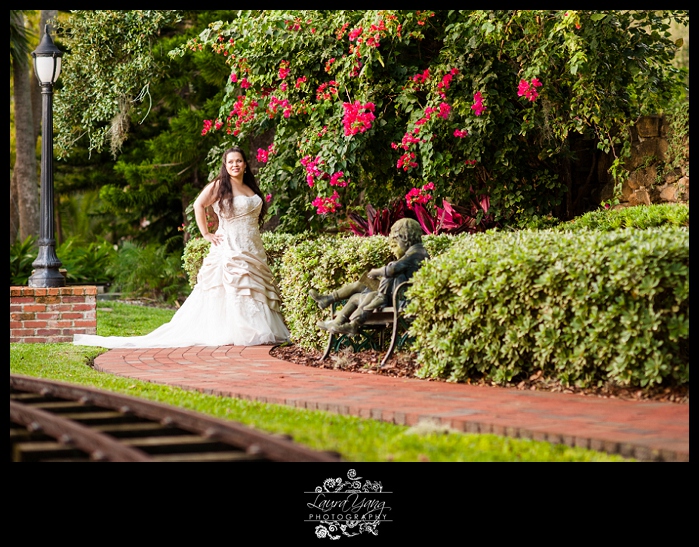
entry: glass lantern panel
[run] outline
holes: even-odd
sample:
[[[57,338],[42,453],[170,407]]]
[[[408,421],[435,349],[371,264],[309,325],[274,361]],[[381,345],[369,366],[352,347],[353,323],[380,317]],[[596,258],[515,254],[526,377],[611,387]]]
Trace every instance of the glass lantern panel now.
[[[50,83],[54,84],[60,75],[61,65],[61,57],[41,56],[36,56],[35,63],[37,76],[41,84]],[[56,63],[55,76],[54,73],[54,59]]]

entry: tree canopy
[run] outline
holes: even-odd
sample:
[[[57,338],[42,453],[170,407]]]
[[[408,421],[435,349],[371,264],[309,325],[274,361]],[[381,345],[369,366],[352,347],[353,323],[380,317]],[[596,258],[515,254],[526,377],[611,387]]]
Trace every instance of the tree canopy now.
[[[69,46],[62,92],[57,101],[57,138],[67,155],[78,138],[87,134],[91,150],[119,152],[129,127],[150,127],[144,146],[117,164],[117,172],[129,183],[103,191],[111,203],[127,206],[130,191],[141,200],[173,192],[173,178],[182,181],[182,174],[205,155],[209,173],[188,183],[201,186],[219,166],[221,152],[231,144],[243,145],[261,166],[257,177],[285,231],[341,226],[347,213],[369,203],[384,206],[427,184],[434,186],[434,197],[465,203],[485,194],[498,218],[506,219],[521,214],[545,214],[559,207],[567,190],[564,164],[571,157],[570,136],[581,135],[618,159],[614,169],[620,169],[628,127],[643,113],[657,113],[683,90],[683,74],[671,63],[679,47],[670,37],[670,22],[688,23],[688,11],[488,10],[249,10],[206,16],[207,26],[187,25],[188,12],[149,10],[123,11],[74,11],[61,36]],[[254,145],[262,135],[274,135],[271,143],[259,148]],[[154,115],[160,108],[168,119]]]
[[[181,224],[187,206],[207,181],[206,159],[209,146],[200,135],[201,120],[215,111],[220,103],[220,84],[228,72],[225,62],[213,56],[201,57],[192,56],[175,62],[166,54],[206,28],[212,20],[232,15],[226,11],[184,12],[148,10],[75,10],[59,23],[60,47],[65,49],[64,68],[55,102],[56,151],[61,163],[56,184],[64,193],[98,189],[101,200],[91,214],[111,219],[113,232],[119,236],[182,246]]]

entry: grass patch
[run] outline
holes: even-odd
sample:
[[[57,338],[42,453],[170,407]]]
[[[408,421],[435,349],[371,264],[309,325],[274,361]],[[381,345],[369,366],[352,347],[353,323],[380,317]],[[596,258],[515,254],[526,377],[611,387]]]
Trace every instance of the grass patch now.
[[[97,334],[103,336],[138,336],[147,334],[171,319],[175,312],[174,309],[153,307],[131,304],[123,302],[97,302]]]
[[[345,460],[354,462],[403,461],[463,462],[470,461],[554,461],[559,462],[606,461],[627,461],[623,457],[594,451],[543,442],[487,435],[469,434],[432,427],[407,427],[374,420],[228,398],[101,373],[89,366],[104,349],[61,343],[49,344],[10,344],[10,373],[74,383],[112,391],[176,406],[244,424],[266,432],[291,435],[295,441],[317,450],[330,450],[339,452]],[[97,318],[99,335],[144,335],[169,319],[174,311],[119,303],[98,303]]]

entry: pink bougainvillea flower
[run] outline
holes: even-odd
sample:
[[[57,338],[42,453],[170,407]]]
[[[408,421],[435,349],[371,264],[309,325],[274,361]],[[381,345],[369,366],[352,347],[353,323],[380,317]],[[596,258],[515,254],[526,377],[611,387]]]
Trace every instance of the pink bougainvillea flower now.
[[[416,74],[412,77],[413,81],[417,83],[424,83],[429,79],[430,73],[429,68],[420,73]]]
[[[425,204],[432,199],[432,195],[429,192],[435,187],[433,182],[429,182],[424,185],[420,189],[416,188],[412,188],[405,196],[406,201],[408,208],[412,210],[415,204]]]
[[[443,118],[443,119],[447,119],[451,110],[451,106],[447,103],[446,102],[442,102],[439,106],[439,116]]]
[[[339,195],[336,190],[335,190],[332,196],[327,198],[319,196],[313,200],[312,204],[317,210],[317,214],[323,214],[334,213],[341,205],[338,200],[339,200]]]
[[[283,115],[286,118],[290,117],[293,110],[291,103],[286,99],[280,99],[275,96],[271,96],[267,109],[268,115],[271,119],[275,116],[281,106]]]
[[[527,81],[523,79],[521,79],[518,86],[518,96],[522,96],[526,94],[529,88],[529,85]]]
[[[353,103],[343,103],[344,112],[343,123],[345,136],[351,136],[361,132],[363,133],[372,127],[372,122],[375,118],[374,114],[375,106],[372,102],[368,102],[362,105],[358,100]]]
[[[473,99],[474,97],[474,104],[470,107],[474,112],[476,116],[480,116],[487,109],[483,104],[483,100],[482,93],[479,91],[474,94]]]
[[[344,23],[342,27],[336,31],[336,39],[340,41],[343,37],[346,30],[349,25],[349,22],[345,23]]]
[[[337,95],[337,82],[333,80],[332,81],[324,83],[319,86],[316,91],[316,98],[318,101],[325,100],[331,100],[333,95]]]
[[[273,195],[270,193],[265,196],[265,200],[268,204],[269,203],[272,201]]]
[[[301,29],[300,22],[300,18],[296,18],[294,21],[288,20],[286,21],[287,29],[293,31],[298,31]]]
[[[415,137],[410,133],[406,133],[403,138],[401,142],[401,146],[404,150],[408,150],[409,149],[411,144],[414,144],[422,142],[422,140],[416,137]]]
[[[362,27],[357,27],[350,32],[349,36],[349,40],[352,41],[356,40],[357,38],[361,37],[363,31]]]
[[[463,138],[468,136],[468,132],[469,131],[465,130],[456,129],[454,132],[454,136],[456,137]]]
[[[397,168],[402,169],[407,172],[409,170],[418,166],[418,164],[414,160],[416,156],[414,152],[409,152],[411,153],[406,153],[402,155],[399,159],[397,163]]]
[[[445,90],[450,88],[450,84],[453,77],[453,76],[450,71],[450,73],[445,74],[445,76],[443,77],[441,82],[437,85],[438,89],[442,89]]]
[[[237,75],[236,73],[232,73],[230,77],[230,81],[233,83],[236,83],[237,81]]]
[[[268,160],[268,154],[267,150],[260,148],[257,151],[257,161],[261,162],[262,163],[266,163]]]
[[[518,96],[523,96],[531,102],[535,102],[539,95],[536,89],[537,87],[541,87],[543,84],[535,76],[530,83],[523,79],[520,80],[518,87]]]
[[[321,170],[319,166],[323,164],[323,160],[319,157],[312,158],[309,154],[300,160],[300,163],[305,167],[307,175],[306,179],[307,183],[311,188],[314,186],[316,179],[330,178],[328,174]]]
[[[209,131],[222,129],[220,128],[223,127],[223,122],[217,119],[218,120],[204,120],[203,123],[202,136],[206,135]]]
[[[244,125],[254,119],[256,106],[259,106],[258,102],[247,97],[240,95],[236,101],[227,119],[228,126],[227,133],[230,134],[238,135]]]
[[[289,61],[283,60],[280,63],[279,73],[278,74],[279,78],[283,80],[284,79],[288,76],[290,72],[289,65],[290,65]]]
[[[330,178],[329,184],[332,186],[346,187],[348,183],[344,176],[344,172],[340,171],[333,174]]]

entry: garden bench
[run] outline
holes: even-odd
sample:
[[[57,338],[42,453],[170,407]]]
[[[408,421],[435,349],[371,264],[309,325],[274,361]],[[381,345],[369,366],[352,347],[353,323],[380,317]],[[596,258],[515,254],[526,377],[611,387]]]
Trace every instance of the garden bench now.
[[[385,365],[395,349],[404,346],[409,339],[407,331],[410,321],[406,318],[404,311],[407,304],[404,293],[413,282],[409,280],[397,285],[392,296],[392,305],[373,311],[362,325],[359,334],[355,335],[329,333],[328,343],[324,353],[319,360],[324,361],[333,351],[337,352],[343,347],[351,346],[354,352],[368,349],[381,350],[385,344],[385,339],[388,329],[391,328],[391,337],[388,349],[381,362],[380,367]],[[346,300],[333,303],[330,307],[330,320],[334,319],[338,309],[345,305]]]

